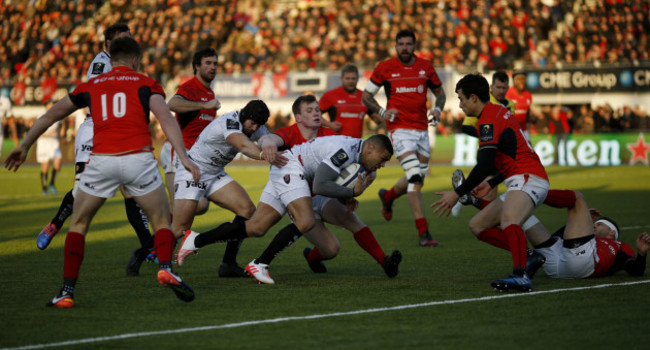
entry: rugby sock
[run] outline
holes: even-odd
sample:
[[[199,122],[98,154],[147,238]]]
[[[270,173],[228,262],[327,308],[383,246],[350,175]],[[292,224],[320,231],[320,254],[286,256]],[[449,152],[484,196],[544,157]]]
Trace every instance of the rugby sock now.
[[[247,238],[245,223],[245,221],[239,220],[233,220],[233,221],[224,223],[216,228],[200,234],[195,238],[195,247],[200,248],[213,243]]]
[[[478,204],[477,208],[480,210],[484,208],[491,203],[491,201],[479,198],[478,200]]]
[[[45,193],[47,190],[47,173],[41,173],[41,181],[42,189]]]
[[[556,208],[571,208],[575,205],[576,199],[576,195],[574,191],[570,190],[549,190],[545,200],[544,199],[544,204]]]
[[[72,190],[70,190],[64,197],[61,203],[57,213],[55,217],[50,221],[56,228],[60,230],[63,224],[67,218],[71,215],[74,201],[74,198],[72,194]]]
[[[55,179],[58,172],[58,170],[54,168],[52,168],[51,178],[50,181],[50,185],[54,186],[55,182]]]
[[[263,264],[268,264],[283,250],[287,247],[294,243],[302,234],[298,229],[295,224],[292,223],[282,228],[269,244],[263,253],[255,261],[256,264],[262,263]]]
[[[241,245],[243,242],[242,238],[239,240],[234,240],[228,241],[226,247],[222,261],[225,263],[231,264],[232,265],[236,265],[237,263],[236,259]]]
[[[366,226],[357,232],[353,234],[353,236],[358,245],[367,252],[381,265],[385,256],[386,256],[384,252],[376,240],[371,230]]]
[[[150,240],[151,236],[148,223],[148,219],[140,207],[137,203],[134,198],[124,198],[125,207],[128,220],[135,231],[142,247],[145,247]]]
[[[415,219],[415,225],[418,231],[418,233],[420,236],[425,233],[428,232],[428,226],[426,218],[422,217],[424,218],[421,218]]]
[[[82,262],[84,257],[85,241],[85,236],[76,232],[68,232],[65,242],[64,251],[64,268],[63,275],[64,281],[67,279],[72,279],[77,280]]]
[[[526,238],[524,233],[522,229],[519,225],[513,224],[507,227],[503,230],[508,240],[509,245],[513,260],[513,267],[518,270],[522,268],[525,270],[527,259],[527,251],[528,247]]]
[[[497,227],[493,228],[489,228],[481,231],[477,237],[480,240],[484,242],[494,246],[505,250],[510,251],[510,249],[507,237],[501,229]]]
[[[308,263],[312,263],[325,260],[323,256],[320,253],[317,247],[314,247],[309,254],[308,253],[307,260],[310,262]]]
[[[384,195],[384,201],[388,204],[392,203],[395,199],[399,197],[399,196],[395,191],[394,187],[390,188],[392,189],[387,190],[385,194]]]
[[[175,239],[173,234],[171,230],[167,228],[162,228],[155,232],[154,241],[154,245],[161,269],[164,264],[170,265],[172,260],[172,255],[174,247]]]

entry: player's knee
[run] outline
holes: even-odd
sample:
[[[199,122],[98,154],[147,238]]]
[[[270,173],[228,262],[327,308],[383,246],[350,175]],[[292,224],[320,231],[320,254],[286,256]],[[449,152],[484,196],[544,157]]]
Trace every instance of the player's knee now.
[[[420,162],[415,154],[410,154],[401,160],[400,163],[405,173],[406,178],[409,184],[422,183],[423,181],[423,177],[421,173]]]
[[[469,223],[469,228],[473,235],[474,234],[477,238],[481,232],[485,229],[484,225],[482,225],[474,220],[471,220]]]
[[[237,215],[238,215],[245,218],[251,218],[253,215],[255,211],[255,207],[251,202],[250,205],[246,206],[246,207],[239,211],[238,211]]]
[[[195,215],[202,215],[206,213],[209,208],[209,202],[206,198],[202,198],[198,203],[195,210]]]
[[[305,217],[295,220],[294,224],[295,224],[299,231],[304,234],[306,232],[307,232],[313,228],[315,224],[315,220],[312,214],[311,216]]]
[[[323,258],[326,259],[331,259],[333,258],[339,253],[340,249],[340,243],[337,241],[333,241],[321,246],[318,246],[318,250]]]

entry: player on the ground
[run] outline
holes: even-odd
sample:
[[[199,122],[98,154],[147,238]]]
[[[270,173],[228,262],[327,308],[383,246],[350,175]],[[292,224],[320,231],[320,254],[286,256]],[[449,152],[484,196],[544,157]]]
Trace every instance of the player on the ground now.
[[[75,182],[72,190],[66,193],[56,214],[38,235],[37,240],[37,247],[42,250],[47,248],[53,238],[60,230],[67,219],[71,214],[75,197],[78,193],[79,181],[93,150],[93,139],[94,131],[92,115],[87,115],[77,131],[75,139]],[[109,26],[104,32],[104,38],[105,50],[97,55],[90,65],[87,74],[88,80],[110,71],[112,67],[110,45],[112,41],[118,38],[131,36],[128,25],[121,23]],[[152,238],[149,227],[148,219],[141,208],[129,194],[120,187],[120,191],[124,197],[125,207],[128,220],[135,231],[142,247],[152,246]],[[133,267],[132,258],[127,265],[126,272],[127,276],[138,276],[139,265]]]
[[[53,124],[40,136],[36,142],[36,159],[39,164],[41,169],[40,176],[42,191],[43,195],[48,195],[48,190],[55,195],[58,193],[55,186],[56,175],[61,170],[62,154],[60,148],[60,141],[59,139],[62,135],[63,129],[60,121]],[[46,110],[50,109],[53,105],[53,101],[49,100],[45,104]],[[49,185],[47,180],[50,164],[52,165],[52,170]]]
[[[316,219],[314,228],[304,234],[306,239],[316,246],[312,248],[304,248],[303,253],[312,271],[316,273],[322,273],[328,271],[323,261],[334,258],[340,250],[339,242],[329,229],[325,226],[325,222],[342,227],[351,232],[358,245],[374,258],[382,267],[387,275],[392,278],[398,274],[398,267],[401,260],[401,252],[394,250],[388,257],[377,242],[370,228],[362,222],[355,212],[348,207],[355,208],[358,203],[353,197],[344,201],[319,195],[311,198]],[[318,137],[334,135],[333,131],[321,126],[321,116],[318,103],[313,95],[306,95],[298,98],[292,106],[296,123],[291,126],[281,128],[265,138],[264,147],[269,148],[268,152],[272,153],[274,149],[284,150]]]
[[[225,168],[239,152],[253,159],[261,159],[262,155],[261,149],[255,142],[269,133],[265,125],[270,115],[268,108],[262,100],[251,100],[243,109],[225,114],[212,122],[205,128],[187,154],[199,166],[202,175],[199,181],[192,181],[192,174],[181,166],[177,166],[175,178],[174,218],[172,222],[172,229],[177,237],[181,237],[188,230],[183,242],[193,237],[190,230],[195,214],[196,208],[201,198],[206,198],[223,208],[228,209],[236,215],[234,219],[244,221],[252,216],[255,210],[255,206],[244,188],[225,172]],[[246,272],[236,264],[236,249],[229,258],[230,264],[225,258],[219,269],[219,276],[240,277],[247,276]],[[177,263],[182,264],[185,257],[182,248]],[[280,166],[284,157],[276,157],[276,164]],[[243,240],[237,240],[237,249]]]
[[[73,307],[75,287],[84,256],[85,238],[92,219],[107,198],[112,197],[119,186],[124,185],[147,214],[155,231],[155,247],[160,263],[157,278],[160,284],[171,288],[179,299],[188,302],[194,300],[194,291],[171,271],[171,264],[174,236],[170,229],[169,205],[154,155],[149,128],[149,112],[153,112],[171,143],[176,147],[179,160],[192,173],[194,181],[200,178],[200,170],[188,157],[183,146],[181,133],[164,99],[164,91],[158,82],[136,72],[142,52],[140,45],[129,36],[112,40],[110,47],[112,71],[80,85],[71,93],[56,104],[41,117],[28,132],[20,146],[11,153],[5,162],[5,167],[15,171],[25,160],[29,149],[39,135],[55,122],[64,118],[77,109],[89,106],[94,125],[93,151],[79,182],[79,189],[74,204],[71,221],[64,248],[63,288],[47,305],[65,308]]]
[[[363,137],[363,125],[365,114],[378,124],[383,122],[377,113],[370,113],[367,106],[362,102],[362,91],[356,87],[359,80],[359,72],[357,67],[352,64],[347,64],[341,70],[341,86],[337,88],[327,91],[319,100],[319,107],[322,113],[327,113],[329,120],[322,118],[322,125],[333,130],[338,134],[358,138]]]
[[[409,30],[401,30],[396,36],[395,48],[397,57],[379,63],[374,70],[362,96],[363,101],[370,111],[378,114],[385,120],[387,129],[395,150],[395,154],[405,172],[406,176],[398,180],[390,190],[381,189],[378,194],[382,202],[382,213],[387,221],[391,219],[393,200],[406,193],[419,235],[419,246],[435,246],[439,245],[430,235],[425,214],[422,192],[423,181],[427,173],[430,154],[430,147],[427,128],[429,122],[437,124],[445,104],[446,98],[441,82],[434,68],[430,62],[414,55],[416,45],[415,34]],[[383,85],[388,101],[386,108],[382,108],[373,97]],[[427,111],[427,90],[432,91],[436,98],[435,107]]]
[[[352,163],[358,163],[368,172],[372,172],[384,166],[392,155],[392,146],[389,139],[383,135],[375,135],[364,141],[344,136],[335,136],[319,137],[294,147],[284,154],[289,160],[283,167],[271,166],[269,180],[261,196],[257,209],[249,220],[233,220],[205,233],[199,234],[192,232],[183,243],[178,256],[179,264],[187,256],[203,246],[220,241],[262,236],[288,212],[293,222],[280,230],[260,258],[254,260],[246,266],[246,271],[262,283],[274,283],[268,272],[268,263],[282,250],[314,227],[315,221],[309,182],[313,181],[313,193],[334,198],[348,198],[360,195],[370,183],[370,178],[366,177],[356,183],[354,189],[339,185],[335,182],[341,170]],[[263,156],[272,163],[277,154],[274,147],[266,147],[262,139]]]
[[[525,73],[520,71],[513,74],[513,86],[509,88],[506,94],[506,97],[514,102],[515,108],[514,116],[518,121],[522,130],[528,139],[530,136],[528,127],[531,122],[530,108],[532,104],[532,96],[529,91],[525,90],[526,84],[526,77]]]
[[[516,120],[506,108],[489,102],[489,86],[487,80],[479,74],[468,74],[457,83],[456,89],[460,102],[459,106],[466,115],[474,115],[478,116],[477,133],[479,137],[479,147],[476,164],[465,182],[452,191],[436,193],[443,197],[431,205],[440,216],[449,214],[450,210],[460,197],[474,190],[479,198],[485,196],[489,190],[505,180],[507,191],[502,207],[491,203],[472,218],[470,226],[480,232],[477,237],[481,240],[497,247],[508,246],[513,258],[513,272],[510,277],[492,281],[492,286],[499,290],[509,290],[532,291],[532,283],[525,272],[527,261],[527,242],[521,225],[545,198],[549,188],[549,181],[545,170],[538,157],[525,137]],[[482,182],[495,168],[499,173],[487,182]]]

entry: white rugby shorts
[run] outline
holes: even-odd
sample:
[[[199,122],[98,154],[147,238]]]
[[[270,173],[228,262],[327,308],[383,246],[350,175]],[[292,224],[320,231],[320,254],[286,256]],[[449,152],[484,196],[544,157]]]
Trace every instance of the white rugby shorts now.
[[[160,156],[160,160],[163,170],[165,174],[171,173],[175,173],[176,169],[175,168],[175,164],[174,160],[176,159],[175,152],[172,152],[172,146],[170,142],[166,141],[162,146]]]
[[[174,179],[174,199],[184,199],[198,201],[203,197],[207,197],[214,193],[226,185],[235,180],[227,174],[223,168],[216,173],[209,173],[201,169],[201,177],[199,182],[194,181],[191,173],[185,169],[181,164],[176,170],[176,173]]]
[[[58,138],[54,137],[40,137],[37,141],[36,147],[37,149],[36,159],[38,163],[43,163],[48,162],[57,158],[61,158],[60,144]]]
[[[154,156],[151,151],[120,156],[91,155],[85,170],[82,174],[78,185],[81,190],[96,197],[107,198],[113,197],[117,189],[121,185],[123,184],[128,193],[135,197],[145,195],[163,185],[162,179]]]
[[[405,153],[414,151],[426,157],[430,157],[430,148],[428,130],[403,129],[397,129],[390,132],[389,135],[393,145],[395,158],[397,158]]]
[[[543,266],[546,273],[549,277],[554,278],[572,279],[577,278],[586,278],[592,275],[595,270],[595,264],[594,260],[596,252],[596,241],[594,237],[591,240],[578,247],[570,249],[563,246],[563,240],[559,239],[550,247],[535,249],[540,253],[545,256],[546,260]]]
[[[271,166],[269,174],[269,180],[262,193],[260,198],[260,202],[266,203],[274,208],[280,215],[284,215],[288,204],[297,199],[303,197],[311,197],[309,185],[304,176],[304,169],[298,160],[293,157],[288,151],[285,155],[288,155],[290,159],[288,163],[281,168]]]
[[[75,140],[75,163],[84,162],[82,163],[87,163],[89,159],[92,152],[94,131],[93,130],[93,122],[91,117],[86,117],[83,122],[79,127],[76,133]]]
[[[527,174],[520,174],[509,177],[504,181],[507,191],[518,190],[525,192],[533,200],[535,207],[539,206],[546,199],[550,185],[548,181],[535,175]],[[505,200],[505,192],[500,199]]]

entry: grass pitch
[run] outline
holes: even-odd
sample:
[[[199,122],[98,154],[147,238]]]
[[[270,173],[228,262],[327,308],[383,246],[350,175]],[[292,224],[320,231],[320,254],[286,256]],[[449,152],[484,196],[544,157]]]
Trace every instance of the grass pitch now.
[[[75,296],[75,307],[66,311],[43,306],[60,290],[66,225],[45,252],[35,248],[35,236],[54,215],[65,192],[71,187],[72,166],[65,167],[57,183],[61,194],[43,197],[40,192],[38,168],[28,166],[15,173],[0,171],[0,274],[5,296],[0,312],[0,347],[99,349],[152,348],[163,349],[196,348],[242,349],[275,348],[357,349],[364,348],[538,349],[555,348],[645,348],[649,340],[648,319],[649,271],[643,278],[633,278],[622,272],[607,278],[580,280],[551,280],[541,270],[533,281],[535,292],[527,294],[494,292],[488,282],[511,273],[511,255],[475,239],[467,229],[467,222],[476,211],[465,207],[459,217],[435,218],[428,209],[429,229],[441,246],[434,248],[418,248],[415,228],[405,197],[395,201],[393,221],[384,221],[376,194],[379,188],[389,188],[403,172],[394,165],[381,170],[375,183],[360,197],[359,216],[370,226],[387,255],[394,249],[401,250],[404,257],[398,278],[388,279],[379,265],[358,246],[349,232],[332,226],[342,246],[339,256],[327,262],[327,274],[312,274],[301,253],[308,244],[303,238],[281,253],[272,263],[271,273],[276,285],[257,285],[253,279],[226,279],[216,276],[224,245],[207,246],[176,270],[195,290],[197,300],[187,304],[177,300],[171,291],[157,285],[154,264],[143,263],[140,277],[125,277],[124,268],[131,252],[139,243],[128,223],[121,195],[107,201],[92,223],[87,239],[85,258]],[[552,187],[582,190],[590,205],[616,220],[621,228],[621,239],[633,245],[639,232],[650,230],[648,199],[650,192],[650,167],[624,167],[610,168],[548,168]],[[227,171],[247,189],[256,203],[269,173],[264,166],[230,166]],[[424,198],[427,206],[437,198],[434,191],[450,189],[451,166],[435,166],[426,181]],[[243,265],[259,255],[278,230],[287,223],[286,218],[262,238],[245,240],[237,260]],[[207,214],[196,218],[193,229],[204,231],[232,218],[232,214],[213,205]],[[564,224],[566,212],[542,206],[535,213],[552,230]]]

